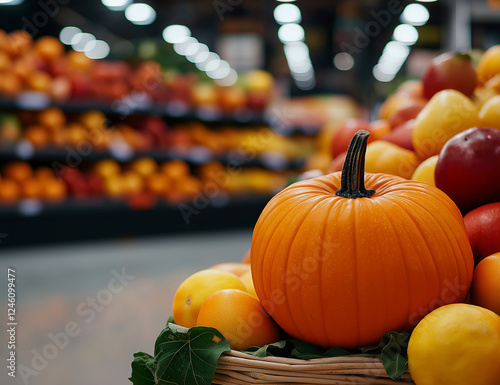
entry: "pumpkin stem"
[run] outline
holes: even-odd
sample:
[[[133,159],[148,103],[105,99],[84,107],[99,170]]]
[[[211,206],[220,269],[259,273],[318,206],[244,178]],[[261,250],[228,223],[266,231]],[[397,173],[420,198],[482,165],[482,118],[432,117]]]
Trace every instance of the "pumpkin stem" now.
[[[355,199],[358,198],[369,198],[375,191],[366,189],[364,183],[365,156],[368,138],[370,134],[368,130],[359,130],[354,136],[351,141],[347,153],[343,167],[341,177],[341,187],[335,194],[342,197]]]

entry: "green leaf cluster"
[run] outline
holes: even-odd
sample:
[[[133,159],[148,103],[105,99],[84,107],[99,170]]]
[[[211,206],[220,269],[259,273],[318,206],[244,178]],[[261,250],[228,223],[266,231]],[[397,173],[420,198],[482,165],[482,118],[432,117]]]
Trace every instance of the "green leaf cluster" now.
[[[210,385],[214,376],[218,360],[222,352],[230,350],[229,342],[215,329],[207,327],[193,327],[189,329],[169,322],[160,334],[155,343],[154,357],[142,352],[134,354],[134,360],[132,364],[132,374],[129,380],[135,385],[154,385],[165,384],[188,385]]]
[[[188,329],[169,322],[156,340],[154,356],[142,352],[134,354],[134,359],[132,363],[132,374],[129,379],[135,385],[157,385],[164,384],[187,385],[209,385],[214,377],[218,359],[223,352],[230,350],[229,343],[216,329],[207,327],[193,327]],[[245,352],[259,357],[276,356],[294,358],[307,360],[312,359],[329,357],[350,356],[380,357],[388,376],[395,381],[404,374],[407,364],[407,349],[410,333],[400,333],[392,331],[385,334],[377,346],[365,347],[358,349],[347,349],[335,347],[325,348],[314,345],[295,339],[288,339],[260,347],[251,347]]]

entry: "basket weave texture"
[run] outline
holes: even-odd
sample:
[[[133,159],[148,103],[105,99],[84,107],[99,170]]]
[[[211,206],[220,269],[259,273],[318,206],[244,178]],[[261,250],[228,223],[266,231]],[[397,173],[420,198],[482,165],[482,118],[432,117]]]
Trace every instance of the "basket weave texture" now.
[[[370,384],[379,385],[414,384],[408,372],[403,375],[397,383],[388,377],[380,359],[369,357],[336,357],[305,360],[270,356],[262,358],[234,350],[223,354],[219,358],[215,376],[211,384],[224,385],[270,384],[309,385],[325,384],[332,385],[343,385]]]

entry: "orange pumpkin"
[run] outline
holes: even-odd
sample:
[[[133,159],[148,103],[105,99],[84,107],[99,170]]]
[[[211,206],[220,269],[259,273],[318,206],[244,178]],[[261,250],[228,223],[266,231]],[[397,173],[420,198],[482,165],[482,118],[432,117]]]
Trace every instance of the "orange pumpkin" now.
[[[421,318],[438,306],[465,300],[471,284],[473,269],[473,258],[462,217],[456,205],[441,191],[422,182],[410,181],[393,175],[364,173],[364,158],[368,131],[359,131],[351,142],[343,171],[295,183],[277,194],[263,210],[254,229],[251,247],[251,264],[256,292],[266,310],[287,333],[296,338],[322,346],[355,347],[377,343],[385,332],[393,330],[411,330]]]

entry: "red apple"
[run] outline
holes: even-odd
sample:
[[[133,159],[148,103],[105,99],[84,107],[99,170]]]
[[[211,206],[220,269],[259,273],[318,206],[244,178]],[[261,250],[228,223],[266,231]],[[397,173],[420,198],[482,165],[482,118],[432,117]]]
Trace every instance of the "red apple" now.
[[[500,130],[487,127],[474,127],[452,137],[444,146],[440,153],[435,172],[436,186],[447,194],[456,204],[464,214],[475,208],[488,203],[500,201]]]
[[[409,150],[414,151],[412,136],[413,128],[415,124],[415,119],[412,119],[405,122],[398,126],[393,130],[389,133],[382,137],[381,140],[393,143],[401,147]]]
[[[466,54],[445,53],[433,59],[422,78],[424,96],[429,99],[439,91],[447,89],[454,89],[468,96],[473,94],[477,84],[476,72],[470,56]]]
[[[500,202],[496,202],[481,206],[471,211],[464,216],[464,221],[467,233],[472,249],[474,256],[475,264],[478,264],[483,258],[500,251]]]
[[[410,120],[415,119],[420,112],[425,106],[428,103],[424,100],[420,99],[416,99],[406,104],[405,104],[390,115],[389,120],[390,125],[394,129],[406,122]]]
[[[338,129],[335,133],[332,138],[331,149],[331,154],[333,158],[337,157],[340,154],[347,150],[351,140],[355,133],[360,130],[363,129],[371,132],[372,127],[368,121],[360,119],[347,119]],[[371,135],[368,140],[369,144],[374,139]]]

